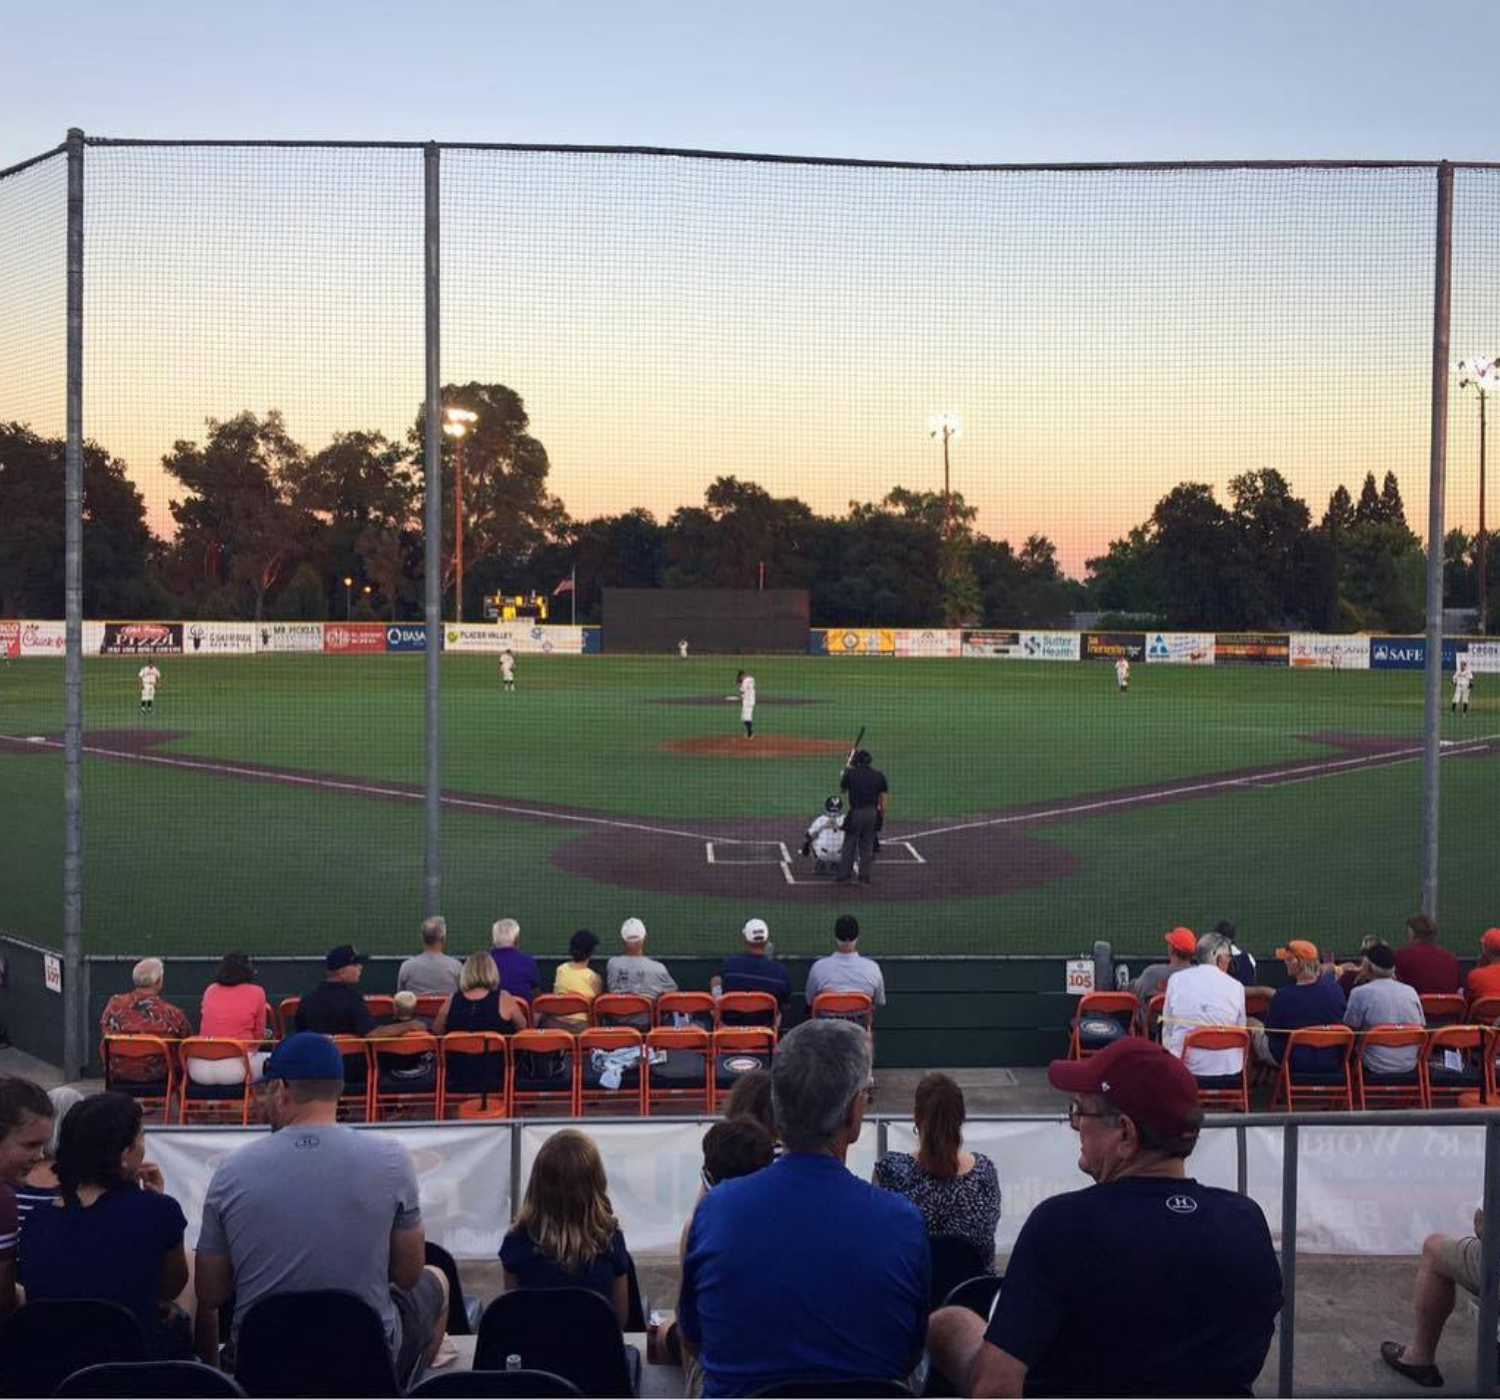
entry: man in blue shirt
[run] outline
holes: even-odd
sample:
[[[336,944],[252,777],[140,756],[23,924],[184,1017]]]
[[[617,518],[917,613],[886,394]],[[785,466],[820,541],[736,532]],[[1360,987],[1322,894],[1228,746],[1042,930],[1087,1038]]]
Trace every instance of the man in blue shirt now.
[[[1285,963],[1288,982],[1274,993],[1264,1021],[1266,1035],[1255,1037],[1257,1056],[1279,1066],[1285,1053],[1289,1031],[1313,1026],[1343,1025],[1347,1000],[1335,977],[1325,974],[1316,945],[1306,940],[1293,940],[1277,950],[1276,956]],[[1320,1049],[1301,1047],[1294,1051],[1291,1069],[1295,1076],[1338,1072],[1341,1054],[1336,1048]]]
[[[492,954],[500,981],[500,988],[512,995],[530,1002],[537,994],[540,978],[534,957],[517,947],[521,931],[518,921],[512,918],[502,918],[492,925]]]
[[[920,1356],[929,1305],[929,1245],[921,1215],[907,1199],[857,1178],[843,1165],[848,1149],[860,1134],[871,1071],[869,1036],[848,1021],[820,1020],[802,1024],[782,1038],[772,1065],[774,1112],[786,1153],[767,1168],[715,1186],[697,1204],[687,1240],[677,1314],[683,1336],[702,1362],[706,1396],[743,1396],[777,1381],[823,1381],[905,1377]]]
[[[1200,1184],[1184,1173],[1203,1119],[1194,1080],[1180,1061],[1154,1042],[1132,1036],[1083,1061],[1053,1061],[1047,1075],[1052,1086],[1070,1094],[1069,1121],[1079,1136],[1079,1167],[1097,1184],[1043,1201],[1025,1221],[1007,1266],[1005,1282],[989,1325],[967,1308],[944,1308],[933,1315],[927,1342],[933,1363],[969,1396],[1092,1395],[1249,1395],[1265,1360],[1282,1298],[1280,1271],[1264,1216],[1253,1200]]]
[[[710,979],[710,990],[732,992],[767,992],[775,997],[784,1011],[790,1000],[790,985],[786,968],[769,954],[770,933],[766,921],[753,917],[743,925],[744,951],[726,957],[720,973]]]

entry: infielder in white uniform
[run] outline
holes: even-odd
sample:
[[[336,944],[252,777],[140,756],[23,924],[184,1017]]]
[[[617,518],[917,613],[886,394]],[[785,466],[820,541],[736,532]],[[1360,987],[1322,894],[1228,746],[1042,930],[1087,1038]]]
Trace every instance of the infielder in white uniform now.
[[[1114,667],[1117,680],[1117,687],[1119,691],[1123,692],[1128,690],[1130,667],[1129,659],[1121,655],[1117,660]]]
[[[515,681],[515,659],[511,649],[507,648],[501,652],[499,663],[504,690],[513,692],[516,688]]]
[[[1456,714],[1461,706],[1464,714],[1468,712],[1473,677],[1467,657],[1460,657],[1457,662],[1454,678],[1454,688],[1451,708]]]
[[[153,662],[148,660],[138,673],[140,689],[140,709],[143,714],[151,712],[154,705],[154,693],[160,678],[160,672]]]
[[[742,669],[737,674],[738,697],[741,705],[741,717],[747,739],[754,737],[753,717],[756,701],[755,679]]]
[[[678,640],[677,647],[681,659],[687,659],[689,652],[689,644],[686,638]]]

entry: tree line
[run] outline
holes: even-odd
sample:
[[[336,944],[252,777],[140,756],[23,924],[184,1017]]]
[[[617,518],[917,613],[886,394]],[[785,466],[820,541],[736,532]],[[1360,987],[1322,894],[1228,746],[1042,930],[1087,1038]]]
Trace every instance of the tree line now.
[[[1033,533],[1018,546],[982,534],[964,497],[894,487],[878,502],[854,502],[836,517],[729,475],[712,481],[701,505],[681,506],[662,521],[644,509],[578,521],[549,489],[547,449],[533,434],[521,395],[502,384],[446,385],[443,398],[477,414],[461,444],[445,436],[442,444],[445,613],[455,588],[453,486],[462,459],[464,508],[464,616],[480,617],[485,594],[551,593],[561,580],[576,576],[578,620],[598,621],[604,586],[735,588],[765,586],[807,588],[813,625],[1060,626],[1082,609],[1170,628],[1297,627],[1321,631],[1414,630],[1422,624],[1425,562],[1420,541],[1408,526],[1396,478],[1367,476],[1357,501],[1340,485],[1317,524],[1277,470],[1266,468],[1233,478],[1225,505],[1206,484],[1182,483],[1163,496],[1149,517],[1088,562],[1083,582],[1063,576],[1052,540]],[[89,616],[317,619],[343,615],[392,620],[421,617],[424,561],[422,528],[425,413],[396,442],[374,431],[342,431],[316,453],[296,442],[275,410],[208,421],[201,441],[178,440],[161,462],[174,484],[171,538],[151,532],[143,498],[120,460],[92,441],[84,449],[84,610]],[[63,442],[12,422],[0,428],[0,616],[61,616],[63,609]],[[1473,604],[1477,586],[1473,541],[1457,530],[1445,541],[1445,583],[1450,606]]]

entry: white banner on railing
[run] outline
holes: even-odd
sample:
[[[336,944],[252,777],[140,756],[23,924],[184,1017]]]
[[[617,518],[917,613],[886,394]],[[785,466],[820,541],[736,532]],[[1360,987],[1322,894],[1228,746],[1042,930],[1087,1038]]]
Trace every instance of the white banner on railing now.
[[[1060,661],[1079,661],[1081,654],[1081,643],[1080,634],[1075,632],[1021,632],[1021,655],[1027,660]]]
[[[256,627],[254,623],[232,622],[187,622],[183,628],[183,654],[187,656],[205,656],[256,652],[257,647]]]
[[[1368,670],[1370,666],[1370,638],[1364,634],[1336,635],[1295,633],[1290,636],[1288,663],[1294,669]]]
[[[271,622],[255,625],[255,638],[257,649],[264,652],[322,652],[324,645],[324,624],[320,622]]]
[[[1476,673],[1500,673],[1500,642],[1487,642],[1473,641],[1468,644],[1467,653],[1471,670]],[[23,633],[22,652],[25,655],[25,642]]]
[[[496,653],[508,649],[517,654],[583,654],[583,628],[577,627],[505,623],[501,624],[446,624],[443,630],[443,645],[445,650],[460,652],[479,652]]]
[[[1215,639],[1213,634],[1174,632],[1146,633],[1145,658],[1148,663],[1199,665],[1213,665],[1215,658]]]

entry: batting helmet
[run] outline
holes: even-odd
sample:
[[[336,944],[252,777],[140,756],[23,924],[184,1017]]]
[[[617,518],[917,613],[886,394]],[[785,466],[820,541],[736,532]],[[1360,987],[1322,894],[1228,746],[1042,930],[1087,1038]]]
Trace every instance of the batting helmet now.
[[[858,766],[869,765],[872,761],[872,756],[868,750],[860,749],[853,755],[853,763]]]
[[[841,797],[836,795],[831,795],[825,800],[824,807],[825,812],[832,814],[842,813],[843,808],[843,802]]]

